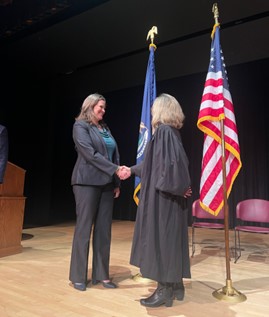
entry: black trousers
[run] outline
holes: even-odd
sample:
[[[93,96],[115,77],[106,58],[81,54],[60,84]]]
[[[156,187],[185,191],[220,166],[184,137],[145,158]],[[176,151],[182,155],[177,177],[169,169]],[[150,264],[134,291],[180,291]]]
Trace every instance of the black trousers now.
[[[87,283],[88,273],[88,262],[91,237],[92,232],[92,247],[93,251],[92,264],[92,279],[97,280],[102,280],[109,279],[109,264],[110,256],[111,234],[112,219],[114,199],[113,184],[109,184],[104,186],[86,186],[74,185],[73,188],[76,204],[76,222],[72,247],[69,278],[73,283],[80,282]]]

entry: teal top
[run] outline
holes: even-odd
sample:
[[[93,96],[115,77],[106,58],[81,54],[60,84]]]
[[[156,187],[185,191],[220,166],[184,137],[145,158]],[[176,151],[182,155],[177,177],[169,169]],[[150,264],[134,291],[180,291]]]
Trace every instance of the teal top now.
[[[116,146],[115,140],[109,135],[108,131],[107,131],[104,127],[102,131],[99,130],[100,135],[103,137],[104,142],[105,142],[109,157],[110,161],[113,161],[113,156]]]

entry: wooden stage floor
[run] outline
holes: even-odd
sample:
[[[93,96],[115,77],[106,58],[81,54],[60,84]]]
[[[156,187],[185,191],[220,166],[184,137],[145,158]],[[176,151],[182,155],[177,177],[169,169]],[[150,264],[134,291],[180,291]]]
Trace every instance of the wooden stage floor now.
[[[74,223],[69,223],[23,230],[22,253],[0,258],[0,317],[141,317],[145,316],[168,317],[180,316],[185,317],[250,317],[257,316],[264,317],[269,315],[269,256],[268,249],[264,251],[263,247],[269,247],[269,235],[241,233],[242,256],[235,265],[232,258],[230,266],[232,286],[248,298],[244,301],[239,303],[216,299],[212,294],[213,291],[220,289],[226,285],[226,264],[223,231],[201,229],[197,229],[197,239],[200,243],[196,245],[196,252],[191,261],[192,278],[184,281],[186,289],[186,295],[183,302],[174,301],[172,307],[146,308],[140,305],[139,299],[150,295],[155,287],[155,283],[147,280],[136,280],[132,278],[139,272],[138,268],[131,266],[129,260],[134,222],[124,221],[113,221],[112,238],[110,269],[111,277],[120,287],[116,289],[104,289],[101,285],[94,286],[90,285],[85,292],[79,292],[69,285],[68,277],[71,247]],[[232,247],[234,238],[233,231],[230,231],[230,247]]]

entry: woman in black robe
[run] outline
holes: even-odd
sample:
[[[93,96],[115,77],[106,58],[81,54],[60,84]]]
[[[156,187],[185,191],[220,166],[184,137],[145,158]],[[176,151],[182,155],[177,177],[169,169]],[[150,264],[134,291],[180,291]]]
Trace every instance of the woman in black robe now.
[[[150,297],[139,300],[142,305],[150,307],[157,307],[161,305],[171,306],[175,296],[179,301],[184,299],[184,287],[182,278],[191,278],[190,267],[188,235],[187,206],[186,198],[191,195],[190,180],[188,168],[188,159],[183,147],[179,130],[183,126],[184,116],[180,104],[172,95],[163,94],[156,98],[152,107],[152,125],[153,135],[147,146],[143,162],[131,167],[131,173],[141,177],[141,187],[131,253],[130,263],[140,268],[142,276],[158,282],[158,287]]]

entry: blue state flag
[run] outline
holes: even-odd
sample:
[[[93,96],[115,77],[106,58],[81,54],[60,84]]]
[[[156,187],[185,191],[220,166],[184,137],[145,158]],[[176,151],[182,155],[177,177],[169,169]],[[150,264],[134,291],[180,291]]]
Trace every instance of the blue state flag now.
[[[137,152],[136,164],[138,164],[143,160],[144,156],[144,151],[147,144],[151,137],[151,107],[156,97],[156,82],[155,71],[154,54],[156,47],[154,44],[150,44],[149,50],[150,50],[145,82],[142,109],[140,125],[139,132],[139,136]],[[135,188],[133,198],[138,206],[139,200],[139,193],[141,185],[140,178],[135,176]]]

